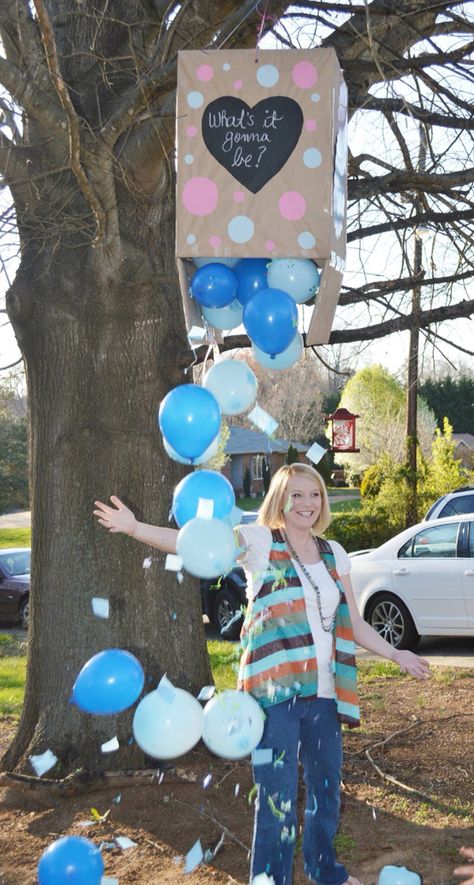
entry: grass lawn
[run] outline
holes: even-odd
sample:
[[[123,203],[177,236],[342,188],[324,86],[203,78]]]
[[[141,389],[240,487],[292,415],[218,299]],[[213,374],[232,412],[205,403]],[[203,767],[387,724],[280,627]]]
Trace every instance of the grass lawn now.
[[[330,509],[332,513],[351,512],[358,512],[361,508],[361,503],[360,499],[351,499],[344,501],[332,502],[330,498]]]
[[[27,528],[8,528],[0,529],[0,548],[7,547],[21,547],[25,546],[27,547],[31,545],[31,530],[28,526]]]

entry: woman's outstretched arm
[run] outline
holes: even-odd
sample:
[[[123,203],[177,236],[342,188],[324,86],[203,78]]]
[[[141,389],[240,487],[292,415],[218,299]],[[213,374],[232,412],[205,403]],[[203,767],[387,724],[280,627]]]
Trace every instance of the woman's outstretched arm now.
[[[98,518],[98,522],[113,533],[122,532],[144,543],[168,553],[176,553],[176,542],[178,531],[170,528],[160,527],[138,522],[132,511],[116,496],[111,496],[110,500],[114,506],[110,506],[99,501],[95,501],[94,515]]]

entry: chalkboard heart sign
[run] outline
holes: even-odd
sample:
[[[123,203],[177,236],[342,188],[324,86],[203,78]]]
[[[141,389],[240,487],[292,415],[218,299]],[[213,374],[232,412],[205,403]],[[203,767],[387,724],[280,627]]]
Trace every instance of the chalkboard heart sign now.
[[[298,142],[303,124],[303,113],[297,102],[288,97],[279,96],[266,98],[252,107],[242,100],[233,96],[224,96],[216,99],[205,108],[202,119],[202,132],[205,145],[214,158],[239,182],[254,194],[261,190],[283,167],[293,152]]]

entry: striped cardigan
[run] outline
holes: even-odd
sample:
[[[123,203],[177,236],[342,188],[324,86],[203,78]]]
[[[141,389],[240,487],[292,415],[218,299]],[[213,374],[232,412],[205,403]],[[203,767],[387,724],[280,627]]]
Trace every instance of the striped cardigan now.
[[[272,530],[272,543],[269,556],[268,570],[244,622],[241,637],[243,651],[240,663],[238,687],[252,694],[264,708],[296,696],[307,697],[317,695],[318,686],[317,659],[313,636],[307,617],[303,589],[280,530]],[[355,650],[349,611],[343,588],[336,570],[335,557],[328,542],[318,537],[317,541],[322,560],[341,593],[334,626],[333,660],[336,699],[339,719],[351,727],[359,726],[359,711],[356,679]]]

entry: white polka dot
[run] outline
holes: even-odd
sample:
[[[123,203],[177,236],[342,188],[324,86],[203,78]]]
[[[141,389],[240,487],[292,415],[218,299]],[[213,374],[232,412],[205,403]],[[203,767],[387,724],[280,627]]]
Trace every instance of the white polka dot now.
[[[320,101],[320,94],[318,93],[312,93],[311,97],[311,101],[316,103]]]
[[[240,215],[234,217],[229,223],[227,228],[229,237],[233,242],[241,244],[250,241],[254,234],[254,224],[252,220],[246,216]]]
[[[298,237],[298,243],[301,248],[306,249],[311,249],[315,246],[316,242],[315,237],[308,231],[303,231]]]
[[[196,241],[196,239],[195,235],[191,234],[189,234],[186,239],[186,241],[189,245],[193,245]]]
[[[190,165],[194,162],[194,158],[192,154],[187,154],[184,159],[186,164],[189,165]]]
[[[222,67],[224,71],[229,71],[231,67],[229,63],[224,63]]]
[[[264,87],[271,87],[275,85],[279,79],[279,70],[273,65],[267,64],[260,67],[257,71],[257,80],[260,85]]]
[[[193,91],[187,94],[187,103],[189,107],[196,109],[202,106],[204,100],[202,94],[198,91]]]
[[[303,161],[305,166],[309,168],[317,168],[321,164],[322,160],[321,154],[319,150],[315,148],[308,148],[303,155]]]

